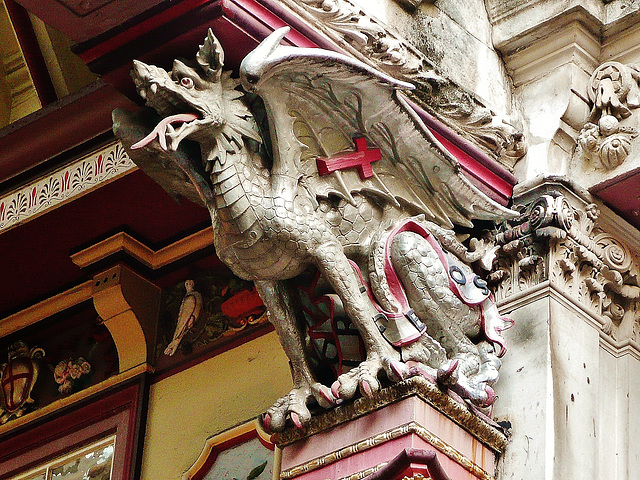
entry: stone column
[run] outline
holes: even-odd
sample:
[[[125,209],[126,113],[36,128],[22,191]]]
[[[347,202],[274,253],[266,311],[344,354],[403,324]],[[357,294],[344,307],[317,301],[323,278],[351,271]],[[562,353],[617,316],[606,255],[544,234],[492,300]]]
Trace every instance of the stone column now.
[[[504,334],[511,348],[501,368],[501,381],[495,390],[499,398],[495,405],[494,416],[512,425],[510,442],[499,462],[497,476],[502,479],[579,478],[606,478],[621,480],[636,478],[640,465],[640,458],[633,440],[640,428],[640,351],[640,274],[639,263],[640,240],[634,228],[565,179],[555,178],[521,188],[514,201],[522,213],[520,219],[503,226],[496,240],[500,247],[498,268],[492,275],[501,311],[515,320],[517,326]]]

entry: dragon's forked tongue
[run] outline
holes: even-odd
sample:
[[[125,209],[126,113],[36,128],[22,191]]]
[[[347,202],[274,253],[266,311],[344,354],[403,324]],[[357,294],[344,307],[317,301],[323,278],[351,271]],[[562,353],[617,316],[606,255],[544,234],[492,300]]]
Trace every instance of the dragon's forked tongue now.
[[[175,123],[184,123],[199,119],[198,115],[191,113],[185,113],[181,114],[178,114],[167,117],[161,120],[151,132],[145,137],[130,147],[132,149],[139,149],[149,144],[157,137],[161,147],[165,150],[167,149],[167,145],[165,133],[168,125]]]

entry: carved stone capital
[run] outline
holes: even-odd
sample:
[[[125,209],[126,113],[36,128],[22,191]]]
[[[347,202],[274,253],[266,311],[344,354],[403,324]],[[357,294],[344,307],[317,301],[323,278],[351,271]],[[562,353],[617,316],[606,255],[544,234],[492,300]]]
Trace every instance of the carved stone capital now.
[[[618,342],[630,340],[637,342],[640,338],[640,260],[610,227],[601,221],[600,205],[556,191],[550,191],[520,206],[521,217],[503,225],[496,236],[496,242],[500,247],[498,254],[498,263],[490,278],[496,288],[496,296],[502,300],[536,285],[546,282],[563,295],[572,299],[595,316],[601,325],[603,333]]]

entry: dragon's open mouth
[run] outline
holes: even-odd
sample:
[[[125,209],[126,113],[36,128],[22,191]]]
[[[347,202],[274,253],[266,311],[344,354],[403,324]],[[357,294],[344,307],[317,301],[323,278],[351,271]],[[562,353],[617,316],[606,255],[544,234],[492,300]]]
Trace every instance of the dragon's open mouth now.
[[[181,124],[181,129],[190,122],[197,120],[201,117],[194,113],[183,113],[166,117],[160,121],[152,131],[145,137],[130,147],[132,149],[139,149],[149,144],[157,137],[161,146],[165,151],[167,148],[167,141],[166,137],[167,133],[174,133],[175,131],[173,124]]]

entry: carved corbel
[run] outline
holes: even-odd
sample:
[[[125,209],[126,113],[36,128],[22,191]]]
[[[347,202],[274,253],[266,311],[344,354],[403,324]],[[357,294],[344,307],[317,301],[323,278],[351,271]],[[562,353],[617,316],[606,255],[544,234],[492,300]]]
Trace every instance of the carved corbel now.
[[[637,123],[631,121],[638,115],[633,113],[640,107],[640,71],[636,65],[624,65],[618,62],[606,62],[599,66],[590,77],[588,88],[588,94],[592,107],[590,121],[585,124],[578,137],[578,154],[593,162],[597,169],[611,170],[622,164],[632,151],[633,141],[638,135],[638,131],[631,125]]]
[[[517,219],[502,226],[496,236],[496,243],[500,246],[496,267],[490,278],[496,288],[497,297],[502,299],[546,281],[596,315],[600,320],[603,332],[616,341],[640,340],[640,263],[623,243],[603,229],[598,221],[601,212],[595,204],[572,205],[560,192],[542,196],[527,205],[521,207],[522,215]]]
[[[93,277],[93,284],[92,295],[95,308],[113,338],[118,352],[119,366],[119,371],[123,372],[132,368],[146,363],[152,356],[156,338],[157,321],[159,309],[160,289],[147,280],[143,278],[124,265],[117,265]]]

